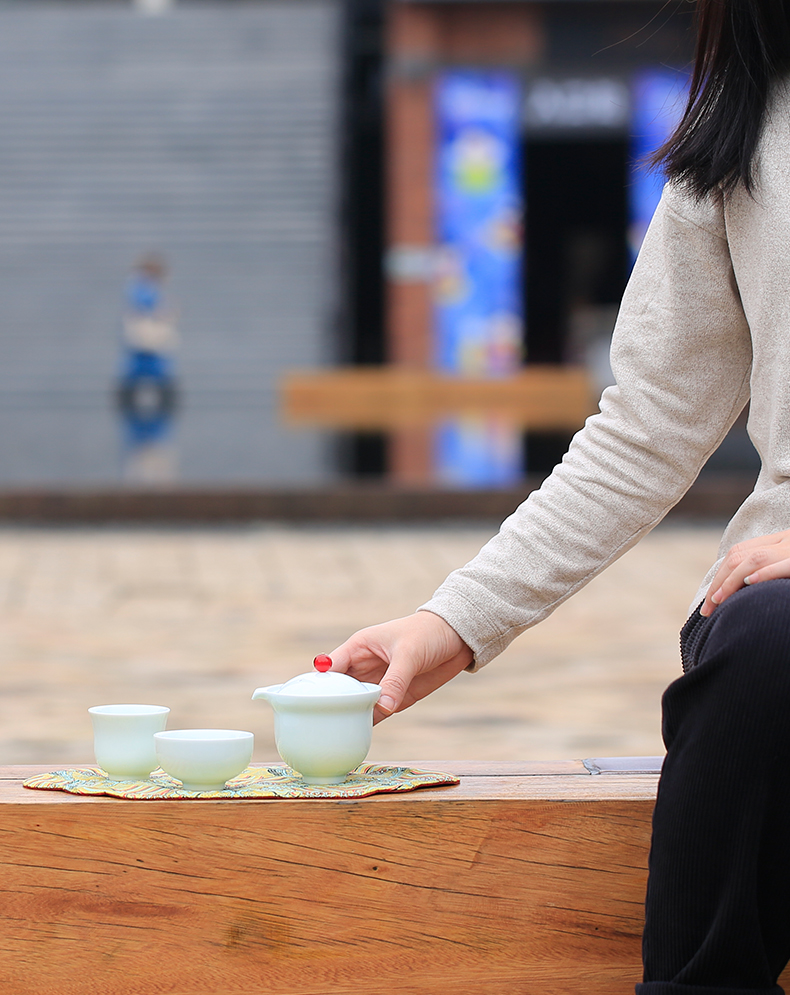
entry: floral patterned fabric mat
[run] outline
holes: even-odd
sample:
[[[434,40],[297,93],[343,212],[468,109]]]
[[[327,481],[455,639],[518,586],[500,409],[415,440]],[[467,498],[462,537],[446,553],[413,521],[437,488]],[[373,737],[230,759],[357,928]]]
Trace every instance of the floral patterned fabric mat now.
[[[223,790],[198,792],[184,789],[180,782],[160,769],[153,772],[148,779],[124,780],[110,778],[98,767],[71,768],[36,775],[24,781],[24,787],[47,790],[58,790],[81,795],[105,795],[132,800],[167,799],[342,798],[358,798],[378,793],[399,792],[434,786],[458,784],[459,778],[448,774],[417,769],[364,763],[350,773],[342,783],[330,785],[308,784],[288,766],[248,767],[238,776],[230,780]]]

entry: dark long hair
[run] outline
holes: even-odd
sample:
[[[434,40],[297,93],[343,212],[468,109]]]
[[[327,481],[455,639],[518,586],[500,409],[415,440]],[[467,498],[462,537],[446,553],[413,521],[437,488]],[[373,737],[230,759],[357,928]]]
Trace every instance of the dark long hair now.
[[[697,0],[697,45],[688,101],[683,118],[672,136],[652,157],[652,164],[662,166],[669,178],[685,182],[700,197],[720,186],[726,193],[742,183],[749,192],[754,188],[753,159],[764,121],[771,82],[790,68],[790,0]]]

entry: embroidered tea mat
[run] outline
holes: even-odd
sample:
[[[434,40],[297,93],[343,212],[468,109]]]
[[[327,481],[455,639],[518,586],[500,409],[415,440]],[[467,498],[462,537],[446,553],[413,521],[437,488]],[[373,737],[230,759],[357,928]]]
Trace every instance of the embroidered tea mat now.
[[[288,766],[250,767],[228,782],[223,790],[211,791],[191,791],[184,789],[180,782],[160,769],[153,772],[148,779],[120,780],[108,777],[99,767],[72,768],[36,775],[24,781],[24,787],[47,790],[58,790],[80,795],[104,795],[133,800],[166,799],[343,798],[356,798],[381,793],[402,792],[433,786],[457,784],[460,780],[453,775],[410,768],[363,764],[350,773],[342,783],[330,785],[308,784]]]

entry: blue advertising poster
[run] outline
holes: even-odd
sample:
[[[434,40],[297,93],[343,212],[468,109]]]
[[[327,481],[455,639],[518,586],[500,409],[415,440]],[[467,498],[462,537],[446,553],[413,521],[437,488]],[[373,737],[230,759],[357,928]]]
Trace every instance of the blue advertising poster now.
[[[440,75],[436,84],[435,113],[437,139],[435,187],[437,249],[434,285],[435,359],[437,368],[453,376],[494,377],[511,375],[521,364],[523,335],[521,125],[521,88],[517,75],[502,71],[456,70]],[[459,486],[507,486],[522,476],[520,436],[516,428],[483,419],[473,424],[468,421],[446,423],[437,431],[437,467],[439,478]]]
[[[523,449],[521,433],[505,420],[480,416],[445,421],[437,428],[436,437],[438,479],[449,487],[469,488],[482,487],[503,488],[515,485],[523,477]]]
[[[516,76],[505,72],[465,71],[448,72],[439,78],[436,91],[437,157],[436,196],[437,268],[435,288],[437,366],[444,371],[475,376],[507,375],[520,364],[522,333],[522,296],[521,287],[522,241],[521,233],[522,211],[520,154],[520,87]]]
[[[629,245],[633,261],[636,257],[661,196],[664,178],[660,170],[647,167],[646,159],[668,139],[682,116],[688,96],[688,78],[686,74],[663,68],[652,68],[643,71],[634,78],[632,91],[631,154],[629,193]]]

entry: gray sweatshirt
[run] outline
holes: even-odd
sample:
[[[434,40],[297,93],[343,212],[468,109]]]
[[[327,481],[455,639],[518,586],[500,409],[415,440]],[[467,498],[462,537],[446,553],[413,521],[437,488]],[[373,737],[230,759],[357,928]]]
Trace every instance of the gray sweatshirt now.
[[[755,488],[730,522],[721,540],[720,559],[735,542],[790,528],[790,91],[782,87],[772,104],[755,164],[756,188],[752,197],[741,188],[726,198],[717,192],[699,202],[682,186],[668,185],[649,229],[623,299],[612,343],[612,366],[617,384],[603,392],[599,410],[574,438],[566,456],[540,489],[531,494],[470,563],[452,573],[423,608],[438,614],[454,628],[475,653],[475,668],[485,665],[525,629],[537,623],[647,534],[685,493],[749,400],[748,431],[763,463]],[[702,581],[692,606],[700,602],[721,558]]]

